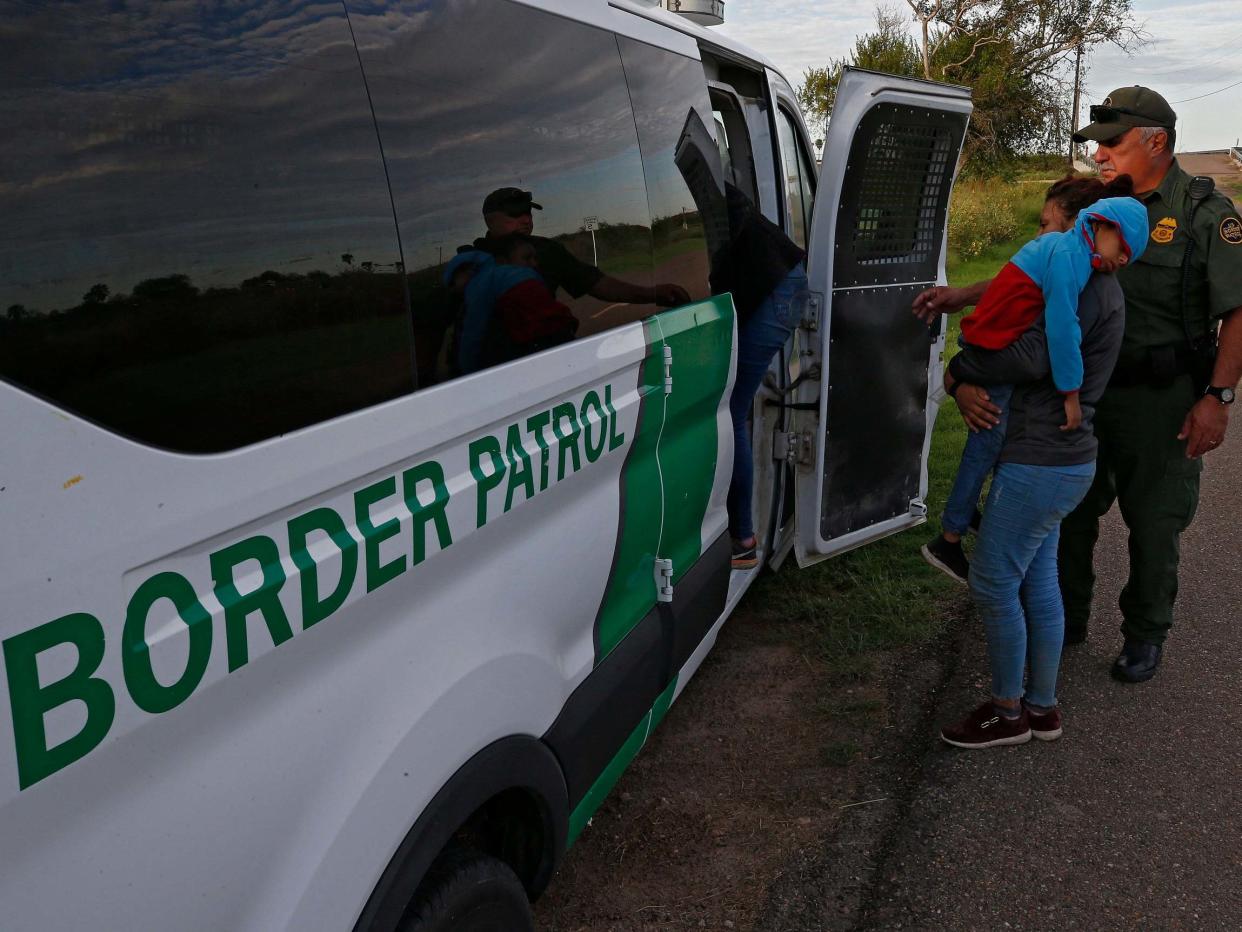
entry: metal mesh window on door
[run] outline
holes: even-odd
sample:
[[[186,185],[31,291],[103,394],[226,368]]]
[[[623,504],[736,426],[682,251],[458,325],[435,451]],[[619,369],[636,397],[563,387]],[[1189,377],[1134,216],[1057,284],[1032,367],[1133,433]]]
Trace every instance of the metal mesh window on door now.
[[[861,265],[882,265],[921,261],[932,255],[938,246],[936,216],[943,189],[951,179],[950,157],[953,149],[951,133],[945,125],[886,122],[879,125],[867,146],[852,237],[852,253]]]

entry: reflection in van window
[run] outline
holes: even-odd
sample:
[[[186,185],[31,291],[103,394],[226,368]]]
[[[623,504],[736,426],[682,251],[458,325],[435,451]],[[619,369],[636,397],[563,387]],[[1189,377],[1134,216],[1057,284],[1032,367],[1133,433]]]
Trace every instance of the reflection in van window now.
[[[66,0],[55,4],[1,3],[0,66],[4,86],[0,257],[0,375],[107,426],[147,442],[185,451],[215,451],[239,446],[411,392],[414,386],[401,260],[376,134],[342,8],[282,1],[264,18],[212,12],[213,7],[152,3],[119,5]]]
[[[715,119],[708,95],[701,62],[630,39],[618,38],[638,131],[652,220],[655,273],[657,280],[672,280],[684,287],[695,301],[708,297],[708,260],[728,239],[728,218],[724,197],[724,181],[714,129]]]
[[[567,342],[574,337],[579,325],[569,308],[555,299],[553,288],[541,273],[538,249],[533,239],[520,233],[513,233],[496,239],[489,251],[471,249],[460,252],[449,262],[444,275],[445,285],[452,288],[463,311],[453,331],[452,356],[458,373],[466,374]]]
[[[468,313],[475,323],[485,300],[478,297],[472,313],[465,298],[444,285],[444,268],[459,250],[496,254],[496,243],[514,232],[530,238],[535,252],[535,274],[577,321],[579,337],[651,315],[661,306],[686,303],[690,295],[677,279],[653,278],[651,223],[638,136],[614,35],[506,0],[433,0],[419,4],[418,16],[389,17],[391,2],[361,0],[349,8],[371,92],[389,170],[407,265],[421,384],[461,374],[461,338]],[[484,342],[493,346],[503,342],[499,314],[489,313]]]

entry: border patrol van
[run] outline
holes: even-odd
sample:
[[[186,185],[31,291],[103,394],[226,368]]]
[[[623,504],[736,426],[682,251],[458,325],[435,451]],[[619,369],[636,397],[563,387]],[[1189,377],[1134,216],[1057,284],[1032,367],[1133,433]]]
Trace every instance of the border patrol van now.
[[[928,402],[944,339],[908,313],[912,294],[943,278],[945,211],[971,106],[967,90],[853,70],[843,76],[819,171],[790,83],[761,56],[659,9],[627,0],[251,0],[227,5],[79,0],[40,4],[0,1],[3,250],[0,257],[0,897],[5,931],[530,929],[529,903],[693,674],[756,572],[731,572],[726,500],[734,449],[728,404],[737,342],[732,299],[709,288],[711,256],[728,229],[719,193],[729,181],[807,250],[810,288],[796,303],[800,324],[755,399],[756,522],[765,559],[809,562],[922,522],[933,405]],[[596,272],[558,292],[578,322],[576,339],[457,378],[443,366],[454,307],[447,260],[484,232],[480,203],[506,185],[532,192],[537,236]],[[672,283],[691,301],[668,310],[636,300]]]

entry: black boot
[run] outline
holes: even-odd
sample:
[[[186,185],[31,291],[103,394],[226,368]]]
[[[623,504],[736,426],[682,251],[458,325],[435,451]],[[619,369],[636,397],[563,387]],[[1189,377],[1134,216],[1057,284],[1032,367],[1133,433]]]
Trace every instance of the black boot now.
[[[1156,672],[1162,658],[1162,645],[1135,640],[1127,639],[1122,650],[1111,668],[1113,678],[1124,682],[1135,683],[1143,682],[1152,678]]]

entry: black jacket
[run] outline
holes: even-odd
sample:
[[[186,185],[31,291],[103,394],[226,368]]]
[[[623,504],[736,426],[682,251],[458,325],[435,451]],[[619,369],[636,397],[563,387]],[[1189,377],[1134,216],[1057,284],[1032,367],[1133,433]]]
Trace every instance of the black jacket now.
[[[710,283],[713,294],[732,293],[740,328],[795,266],[805,258],[805,252],[786,236],[782,230],[766,218],[739,189],[728,183],[726,187],[730,236],[729,241],[712,257]]]

